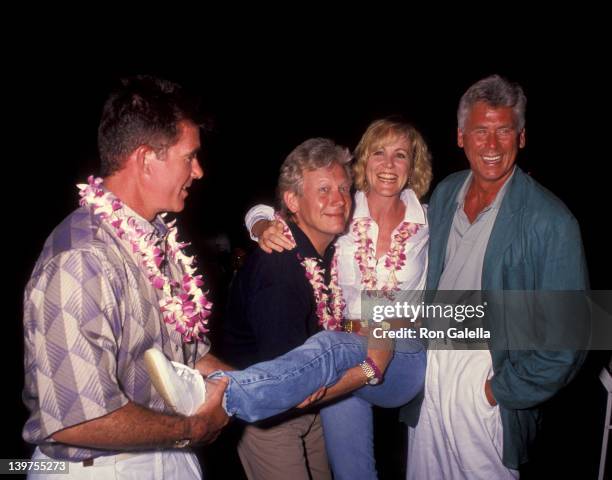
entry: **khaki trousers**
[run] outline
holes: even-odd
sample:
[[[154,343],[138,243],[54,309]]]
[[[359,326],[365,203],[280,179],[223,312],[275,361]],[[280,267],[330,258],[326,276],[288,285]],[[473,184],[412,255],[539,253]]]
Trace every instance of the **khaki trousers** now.
[[[238,445],[238,452],[244,469],[249,480],[331,480],[331,474],[328,463],[320,418],[318,414],[304,414],[266,428],[253,425],[247,425]]]

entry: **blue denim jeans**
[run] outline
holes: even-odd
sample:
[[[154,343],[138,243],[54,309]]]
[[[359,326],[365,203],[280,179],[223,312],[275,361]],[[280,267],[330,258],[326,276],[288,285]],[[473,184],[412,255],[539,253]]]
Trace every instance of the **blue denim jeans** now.
[[[341,378],[345,371],[357,365],[367,357],[367,338],[355,334],[325,331],[319,333],[308,339],[305,344],[273,360],[256,364],[242,371],[218,372],[210,376],[227,375],[230,381],[225,394],[225,406],[228,413],[248,422],[252,422],[270,417],[292,408],[322,386],[331,386]],[[336,479],[349,478],[376,478],[373,450],[371,404],[388,408],[400,406],[408,402],[419,392],[423,385],[426,362],[426,355],[423,349],[408,342],[398,342],[392,359],[385,373],[385,382],[376,386],[364,386],[347,398],[325,408],[321,412],[324,425],[327,448]]]
[[[323,424],[327,453],[335,480],[356,479],[377,479],[377,474],[374,456],[372,405],[388,408],[400,407],[414,398],[423,387],[426,367],[426,352],[422,350],[415,352],[410,349],[403,349],[404,342],[397,344],[393,358],[386,370],[383,383],[376,386],[365,386],[355,391],[349,396],[322,409],[320,413]]]
[[[239,371],[216,372],[210,375],[210,379],[222,375],[231,378],[225,393],[225,408],[228,413],[248,422],[253,422],[271,417],[294,407],[322,386],[330,386],[337,382],[345,371],[357,365],[366,358],[365,342],[357,335],[340,332],[324,331],[312,336],[302,345],[281,356],[269,361],[259,363]]]

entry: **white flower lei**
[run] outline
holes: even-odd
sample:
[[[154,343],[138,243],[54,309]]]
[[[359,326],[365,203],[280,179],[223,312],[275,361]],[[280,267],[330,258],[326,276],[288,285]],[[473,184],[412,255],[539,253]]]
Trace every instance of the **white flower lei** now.
[[[405,265],[406,259],[405,251],[407,240],[418,232],[419,226],[416,224],[404,221],[399,227],[394,235],[392,236],[390,248],[385,257],[385,268],[390,271],[386,280],[380,286],[377,278],[375,264],[375,252],[373,246],[373,241],[369,233],[373,220],[369,218],[361,218],[353,221],[352,231],[357,247],[355,254],[355,259],[360,269],[362,280],[362,285],[365,290],[382,290],[384,293],[391,294],[391,292],[399,290],[399,282],[396,276],[395,272],[400,270]]]
[[[102,179],[89,176],[87,184],[79,184],[80,204],[93,209],[93,213],[112,226],[119,237],[129,242],[132,248],[132,252],[139,255],[142,267],[154,288],[162,290],[164,297],[159,302],[164,321],[169,324],[174,324],[175,328],[182,336],[185,343],[202,337],[208,330],[206,326],[212,309],[212,303],[208,301],[200,287],[203,285],[202,275],[196,275],[195,259],[186,255],[182,250],[189,244],[178,242],[175,221],[166,224],[168,231],[166,253],[159,247],[161,239],[155,235],[148,234],[138,225],[135,218],[118,215],[117,212],[123,208],[123,203],[111,193],[101,188]],[[160,267],[166,259],[182,265],[185,272],[181,282],[173,281],[161,271]]]
[[[332,260],[330,268],[330,284],[327,288],[324,281],[325,269],[320,266],[318,258],[310,257],[302,258],[298,255],[301,264],[305,270],[306,277],[313,289],[316,307],[316,313],[318,318],[318,322],[325,330],[342,330],[343,311],[345,307],[345,303],[342,295],[342,291],[338,283],[338,277],[337,254],[335,253]],[[291,241],[295,243],[294,238],[287,224],[278,214],[275,218],[283,224],[283,234]],[[330,295],[331,297],[331,312],[329,304]]]

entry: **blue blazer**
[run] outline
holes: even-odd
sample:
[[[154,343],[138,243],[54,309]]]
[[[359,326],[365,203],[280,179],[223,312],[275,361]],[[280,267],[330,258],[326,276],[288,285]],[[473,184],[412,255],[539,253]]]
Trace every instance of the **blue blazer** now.
[[[578,223],[571,213],[560,200],[517,167],[501,205],[492,230],[485,254],[482,275],[482,290],[492,291],[511,290],[588,290],[588,273]],[[503,462],[507,467],[516,469],[528,460],[528,449],[534,440],[540,417],[540,406],[554,395],[574,377],[585,358],[585,351],[567,351],[502,350],[494,349],[491,353],[494,372],[492,387],[495,398],[499,404],[503,428]],[[451,175],[441,182],[433,193],[428,211],[430,231],[429,262],[427,282],[427,290],[437,289],[443,268],[448,237],[457,205],[457,195],[470,171],[466,170]],[[510,315],[503,308],[492,315],[492,323],[503,329],[503,324]]]

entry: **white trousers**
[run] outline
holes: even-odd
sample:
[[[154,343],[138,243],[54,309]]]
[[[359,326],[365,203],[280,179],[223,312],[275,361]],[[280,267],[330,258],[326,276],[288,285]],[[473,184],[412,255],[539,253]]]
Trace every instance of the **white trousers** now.
[[[111,480],[202,480],[202,474],[197,457],[191,450],[165,450],[149,452],[122,454],[96,458],[91,466],[84,466],[82,462],[69,462],[69,474],[65,475],[49,474],[30,474],[27,478],[36,479],[63,480],[73,479],[84,480],[94,479]],[[32,460],[53,460],[36,448]]]
[[[515,479],[519,477],[518,471],[509,469],[502,464],[502,448],[503,434],[499,406],[490,406],[484,391],[485,381],[493,375],[491,358],[489,350],[429,350],[425,384],[425,394],[418,424],[415,429],[409,428],[407,476],[408,480],[467,479],[472,480],[477,479],[490,480]]]

